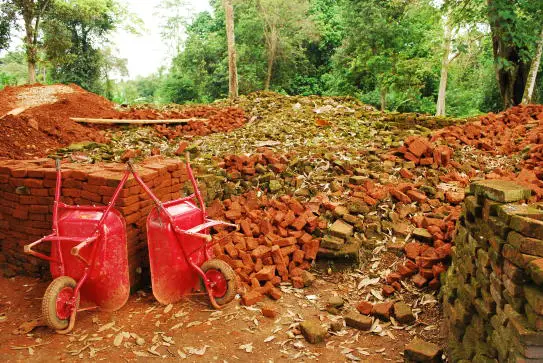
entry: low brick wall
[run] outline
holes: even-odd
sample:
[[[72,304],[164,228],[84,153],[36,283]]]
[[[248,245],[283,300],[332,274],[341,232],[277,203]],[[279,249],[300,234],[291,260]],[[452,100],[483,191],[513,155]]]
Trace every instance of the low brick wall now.
[[[472,194],[466,198],[463,216],[457,226],[452,264],[446,274],[445,284],[442,290],[444,311],[448,333],[449,356],[452,362],[543,362],[543,204],[528,205],[519,203],[530,195],[530,191],[508,181],[483,181],[471,185]]]
[[[48,263],[23,253],[23,246],[44,236],[51,233],[53,203],[56,183],[56,173],[53,159],[40,159],[31,161],[9,160],[0,160],[0,264],[4,265],[8,274],[48,275]],[[110,163],[87,165],[88,164],[63,163],[62,201],[68,204],[91,205],[104,205],[109,202],[125,170],[125,165]],[[124,217],[126,222],[131,285],[138,283],[142,272],[148,265],[145,224],[147,216],[154,203],[131,175],[120,194],[116,207]],[[154,157],[146,160],[136,166],[136,170],[145,182],[163,202],[178,198],[188,179],[184,165],[177,160]]]

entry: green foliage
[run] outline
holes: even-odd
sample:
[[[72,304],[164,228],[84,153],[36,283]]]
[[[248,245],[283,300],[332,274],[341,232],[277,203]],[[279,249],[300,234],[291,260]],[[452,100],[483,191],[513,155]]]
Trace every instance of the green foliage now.
[[[48,16],[44,24],[44,43],[47,59],[51,66],[50,76],[52,81],[66,83],[76,83],[84,88],[97,93],[111,93],[111,87],[109,83],[107,73],[113,68],[123,67],[118,61],[112,58],[111,52],[105,53],[99,47],[100,43],[107,40],[106,36],[112,32],[121,21],[123,11],[115,0],[70,0],[68,1],[55,1],[53,5],[54,9]]]
[[[16,51],[12,52],[8,52],[4,57],[0,58],[0,89],[8,85],[17,85],[21,84],[25,82],[27,78],[27,69],[24,51]]]

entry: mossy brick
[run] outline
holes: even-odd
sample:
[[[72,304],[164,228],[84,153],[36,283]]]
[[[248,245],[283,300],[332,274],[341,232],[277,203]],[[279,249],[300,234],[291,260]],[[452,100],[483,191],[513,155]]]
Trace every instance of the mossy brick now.
[[[514,282],[518,284],[522,284],[526,281],[528,277],[524,269],[518,267],[509,261],[508,260],[504,260],[503,269],[504,273]]]
[[[532,308],[536,314],[543,315],[543,290],[539,287],[532,285],[524,285],[524,294],[527,302]]]
[[[334,236],[328,235],[323,238],[322,238],[321,242],[320,247],[333,250],[339,250],[345,243],[343,239]]]
[[[508,243],[505,243],[502,250],[503,257],[510,261],[515,265],[521,268],[525,268],[530,261],[537,258],[537,256],[530,255],[521,253],[518,248],[515,247]]]
[[[488,356],[483,353],[476,352],[476,353],[471,362],[474,363],[495,363],[495,359]]]
[[[394,313],[394,315],[397,321],[403,324],[409,324],[413,323],[416,319],[414,315],[410,306],[403,302],[396,302],[393,307]]]
[[[477,198],[474,196],[466,196],[464,200],[464,205],[466,212],[471,214],[473,218],[481,218],[482,216],[482,207],[481,205],[477,203]]]
[[[498,216],[504,223],[509,224],[512,216],[517,215],[534,219],[543,220],[543,210],[534,207],[534,205],[518,204],[505,204],[498,207],[497,212]]]
[[[373,323],[373,321],[371,317],[364,315],[356,311],[351,311],[343,317],[347,326],[360,330],[366,331],[370,329]]]
[[[541,258],[530,261],[527,266],[527,270],[533,282],[543,288],[543,258]]]
[[[507,242],[516,248],[522,253],[543,257],[543,240],[527,237],[515,231],[511,231],[507,237]]]
[[[461,246],[462,245],[466,242],[468,233],[468,231],[464,226],[460,225],[457,227],[456,234],[454,241],[457,246]]]
[[[482,219],[486,221],[491,216],[497,216],[497,211],[499,207],[503,204],[489,199],[485,199],[483,203],[482,210]]]
[[[358,263],[359,257],[360,243],[346,243],[338,250],[334,250],[323,248],[319,248],[318,252],[318,256],[321,258],[335,260],[339,262],[350,263]]]
[[[346,238],[350,237],[353,233],[353,226],[340,219],[338,219],[330,226],[329,230],[330,234],[337,237],[346,239]]]
[[[499,237],[505,239],[510,230],[509,226],[503,222],[497,217],[493,216],[489,217],[487,222],[489,227],[493,231],[494,235]],[[489,236],[490,240],[491,236]]]
[[[407,344],[404,350],[404,357],[408,360],[419,362],[441,362],[442,349],[434,343],[427,342],[417,337]]]
[[[485,319],[489,319],[494,312],[494,308],[493,304],[487,304],[483,299],[479,298],[473,300],[473,304],[478,314]]]
[[[309,343],[314,344],[324,342],[327,333],[327,329],[321,325],[320,320],[316,319],[309,319],[311,320],[306,320],[300,323],[300,329],[304,337]]]
[[[516,215],[511,217],[510,225],[509,223],[510,228],[520,233],[525,236],[538,239],[543,240],[543,221],[527,217]]]
[[[543,346],[543,332],[538,332],[530,328],[528,322],[524,316],[513,310],[510,306],[506,305],[504,311],[508,318],[507,327],[509,331],[509,337],[518,339],[519,342],[524,345]]]
[[[510,294],[509,291],[504,289],[502,293],[504,299],[515,311],[520,312],[522,311],[526,301],[524,297],[515,297]]]
[[[507,275],[503,275],[502,278],[505,290],[513,297],[522,297],[523,295],[523,288],[522,284],[518,284],[512,281]]]
[[[478,266],[483,267],[489,267],[490,265],[490,260],[488,252],[484,249],[481,248],[477,250],[477,258]]]
[[[497,202],[506,203],[515,202],[528,199],[531,195],[531,190],[511,181],[503,180],[483,180],[471,184],[470,189],[473,194],[485,197]]]
[[[529,327],[535,330],[536,331],[543,331],[543,315],[537,314],[529,304],[525,304],[525,313],[526,317]]]

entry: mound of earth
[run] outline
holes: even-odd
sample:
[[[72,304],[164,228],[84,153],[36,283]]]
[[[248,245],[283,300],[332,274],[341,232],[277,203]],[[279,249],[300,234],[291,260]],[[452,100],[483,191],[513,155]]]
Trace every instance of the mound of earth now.
[[[76,142],[87,141],[102,143],[109,142],[104,129],[118,128],[114,125],[96,126],[77,123],[72,118],[90,118],[152,120],[198,118],[203,118],[207,121],[192,121],[181,126],[165,126],[159,125],[155,128],[157,135],[172,138],[182,135],[205,135],[215,132],[225,132],[243,125],[246,120],[242,109],[230,107],[222,108],[206,106],[177,107],[173,109],[163,110],[147,107],[121,109],[112,102],[96,94],[87,91],[76,85],[41,85],[37,84],[15,87],[7,87],[0,92],[0,132],[4,139],[0,146],[0,156],[15,159],[25,159],[45,156],[59,148]]]

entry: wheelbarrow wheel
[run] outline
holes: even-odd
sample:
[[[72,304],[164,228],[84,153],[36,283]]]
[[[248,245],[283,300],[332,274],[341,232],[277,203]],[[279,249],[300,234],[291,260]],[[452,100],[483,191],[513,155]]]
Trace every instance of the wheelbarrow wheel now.
[[[225,305],[233,300],[237,293],[237,280],[235,271],[224,261],[217,259],[212,259],[203,263],[201,267],[207,278],[214,284],[211,294],[215,300],[215,301],[219,306]],[[202,287],[205,289],[205,283],[201,280]]]
[[[68,276],[60,276],[53,280],[46,289],[42,302],[42,315],[46,324],[55,330],[64,330],[69,326],[71,314],[73,310],[70,306],[66,304],[73,296],[76,285],[76,281],[72,278]],[[77,309],[79,302],[79,297],[78,295],[74,309]]]

